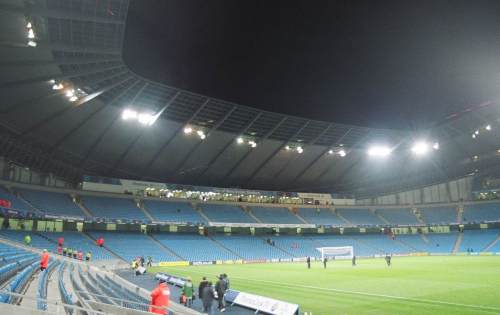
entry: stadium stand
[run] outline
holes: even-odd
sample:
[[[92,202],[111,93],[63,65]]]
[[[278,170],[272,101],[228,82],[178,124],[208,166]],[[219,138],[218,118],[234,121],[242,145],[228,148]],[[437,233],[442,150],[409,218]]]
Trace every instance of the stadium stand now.
[[[318,245],[315,247],[324,247],[347,246],[353,246],[354,250],[354,254],[357,256],[367,256],[383,254],[382,252],[355,240],[352,236],[340,235],[331,236],[327,235],[314,235],[310,238]],[[320,257],[319,250],[316,257]]]
[[[327,208],[300,208],[299,211],[300,216],[305,219],[308,223],[320,225],[325,225],[340,226],[345,225],[345,222],[338,217],[337,215]]]
[[[214,204],[202,204],[201,207],[205,215],[213,222],[243,223],[256,223],[255,220],[246,213],[244,211],[241,207],[232,205]]]
[[[356,225],[384,225],[385,223],[378,218],[373,212],[368,209],[361,209],[351,208],[347,209],[343,208],[336,208],[339,214],[350,222]]]
[[[155,262],[166,261],[172,261],[179,260],[176,256],[170,253],[159,245],[151,238],[143,234],[137,233],[113,232],[94,232],[89,233],[93,238],[97,238],[101,236],[105,239],[105,247],[110,248],[115,253],[128,262],[140,256],[146,258],[151,255]]]
[[[29,234],[31,237],[31,246],[41,249],[45,249],[55,251],[56,245],[54,242],[35,233],[26,231],[2,230],[0,230],[0,236],[1,236],[16,242],[23,243],[24,241],[24,237]]]
[[[434,224],[442,224],[457,223],[457,211],[455,207],[447,206],[449,207],[425,207],[419,208],[422,218],[425,223]]]
[[[158,221],[172,222],[185,222],[192,223],[207,222],[203,217],[202,218],[196,210],[192,208],[191,204],[187,202],[170,202],[154,200],[144,200],[144,206],[147,211]]]
[[[132,220],[147,221],[147,218],[144,214],[134,203],[132,199],[116,198],[107,197],[87,196],[82,196],[82,203],[97,217],[113,220],[122,220],[120,219]]]
[[[53,243],[52,247],[56,246],[59,237],[64,237],[64,247],[70,248],[83,251],[84,253],[91,252],[93,260],[106,260],[114,258],[112,254],[105,248],[103,248],[96,246],[95,241],[89,238],[89,237],[82,233],[74,231],[65,231],[64,233],[50,232],[38,232],[39,235],[48,239]]]
[[[396,253],[403,254],[412,252],[411,248],[399,242],[395,239],[393,239],[388,235],[354,235],[353,237],[358,243],[363,244],[372,248],[379,252],[387,254]]]
[[[280,207],[259,207],[255,206],[250,208],[254,216],[256,217],[264,223],[287,224],[302,224],[302,222],[286,208]]]
[[[496,221],[500,221],[500,203],[476,203],[478,204],[466,205],[464,207],[464,212],[462,218],[464,222],[479,222]]]
[[[235,253],[240,257],[249,260],[263,260],[268,259],[291,258],[290,254],[274,246],[272,246],[266,243],[265,239],[249,236],[215,236],[214,239],[230,250]]]
[[[77,205],[71,200],[69,195],[61,193],[41,191],[22,189],[17,190],[23,198],[36,208],[46,213],[51,214],[63,216],[71,216],[84,217],[85,215]]]
[[[239,257],[220,246],[209,238],[207,237],[195,234],[175,234],[172,233],[168,234],[155,234],[152,236],[162,244],[173,251],[185,260],[194,261],[204,261],[223,260],[238,259]]]
[[[17,210],[27,212],[25,211],[32,212],[36,211],[36,209],[35,209],[27,203],[21,199],[17,198],[14,194],[10,193],[5,187],[1,186],[0,187],[0,199],[2,199],[7,200],[11,202],[11,208]]]
[[[474,252],[481,252],[485,250],[487,246],[493,242],[500,234],[500,230],[465,230],[463,233],[463,238],[459,250],[461,252],[467,252],[468,249],[470,249]]]
[[[417,217],[413,214],[411,209],[405,208],[398,209],[376,209],[376,213],[380,215],[392,224],[399,225],[406,225],[419,224]]]

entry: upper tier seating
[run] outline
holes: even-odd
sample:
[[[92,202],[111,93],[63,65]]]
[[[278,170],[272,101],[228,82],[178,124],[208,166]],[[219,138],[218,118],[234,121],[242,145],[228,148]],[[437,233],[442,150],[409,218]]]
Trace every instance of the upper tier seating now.
[[[20,189],[16,191],[18,191],[24,199],[31,203],[33,206],[42,211],[50,214],[66,216],[76,216],[81,217],[86,216],[77,205],[71,200],[69,195],[61,193]]]
[[[241,223],[255,223],[255,220],[246,213],[244,212],[242,208],[238,206],[217,204],[202,204],[203,213],[213,222],[218,222]]]
[[[256,206],[251,208],[251,210],[255,217],[256,217],[264,223],[289,224],[303,224],[303,222],[301,221],[286,208],[280,207],[262,207]]]
[[[155,262],[180,260],[163,248],[149,237],[143,234],[139,233],[111,232],[93,232],[89,234],[96,239],[102,236],[105,241],[104,246],[109,248],[118,255],[127,261],[131,261],[137,257],[142,256],[146,259],[150,255]]]
[[[327,225],[340,226],[345,225],[345,222],[329,209],[327,208],[299,208],[299,215],[307,221],[308,223],[320,225]]]
[[[146,221],[148,220],[142,211],[135,205],[133,200],[129,199],[119,198],[104,197],[88,196],[82,196],[82,201],[86,208],[90,210],[95,217],[110,219],[116,219],[139,220]]]
[[[347,208],[341,209],[343,208],[337,208],[337,212],[347,220],[355,225],[385,225],[385,223],[381,220],[373,213],[368,209],[359,209],[351,208],[347,209]]]
[[[496,221],[500,221],[500,203],[478,203],[480,204],[468,205],[464,205],[464,212],[462,218],[464,222],[475,222]]]
[[[11,240],[24,244],[24,237],[29,234],[31,238],[31,246],[41,249],[46,249],[52,252],[57,252],[57,246],[54,242],[40,236],[33,232],[29,231],[24,231],[4,230],[0,230],[0,235]]]
[[[420,213],[422,214],[422,218],[425,223],[432,224],[442,224],[457,223],[457,211],[455,207],[448,206],[450,207],[427,207],[419,208]]]
[[[417,217],[413,214],[411,209],[405,208],[399,209],[377,209],[376,212],[392,224],[403,225],[408,225],[419,224]]]
[[[14,195],[7,191],[7,189],[1,186],[0,187],[0,199],[2,199],[7,200],[11,202],[11,209],[13,209],[21,211],[27,211],[32,212],[37,211],[27,203],[21,199],[18,198]]]
[[[500,234],[500,230],[465,230],[463,233],[463,238],[460,247],[458,251],[461,252],[466,252],[469,248],[476,252],[484,251],[488,245],[492,243]]]
[[[238,259],[238,257],[232,253],[220,246],[209,238],[196,234],[175,234],[155,234],[154,237],[161,243],[183,258],[190,261],[202,261],[223,260]]]
[[[291,255],[284,252],[278,248],[267,244],[264,238],[255,237],[249,236],[217,236],[213,238],[234,252],[238,254],[242,258],[251,260],[266,259],[291,258]]]
[[[192,208],[191,204],[187,202],[169,202],[154,200],[145,200],[144,205],[145,209],[156,219],[160,221],[173,222],[187,222],[192,223],[207,222],[203,217],[202,218],[196,210]]]

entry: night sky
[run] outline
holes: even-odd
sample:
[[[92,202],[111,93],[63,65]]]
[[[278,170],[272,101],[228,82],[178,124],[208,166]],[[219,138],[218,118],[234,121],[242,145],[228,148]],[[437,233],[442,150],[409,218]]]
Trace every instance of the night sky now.
[[[421,1],[301,1],[169,0],[131,0],[123,55],[127,63],[137,73],[173,86],[253,107],[315,119],[373,127],[415,129],[428,128],[448,115],[489,100],[496,100],[500,91],[500,1]]]

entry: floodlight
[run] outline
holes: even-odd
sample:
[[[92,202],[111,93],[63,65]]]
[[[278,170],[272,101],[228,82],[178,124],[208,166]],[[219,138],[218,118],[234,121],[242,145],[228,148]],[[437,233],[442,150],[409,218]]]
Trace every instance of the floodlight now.
[[[242,137],[238,137],[237,139],[237,143],[240,144],[244,143],[244,139]]]
[[[122,113],[122,119],[127,120],[133,118],[137,118],[137,112],[133,110],[127,109],[125,109]]]
[[[73,97],[74,95],[74,90],[72,89],[70,89],[66,91],[65,95],[69,98]]]
[[[203,140],[207,137],[206,136],[203,132],[200,136],[199,134],[201,140]]]
[[[30,39],[34,39],[35,37],[35,35],[33,29],[29,29],[28,32],[28,38]]]
[[[205,133],[201,130],[199,130],[196,132],[198,136],[202,139],[206,138],[205,137]]]
[[[252,140],[253,141],[249,141],[248,144],[253,148],[254,148],[258,145],[257,144],[256,142]]]
[[[342,157],[345,157],[346,155],[346,151],[342,149],[343,150],[338,151],[338,155]]]
[[[59,83],[60,84],[54,84],[52,87],[53,90],[60,90],[64,88],[63,84]]]
[[[389,155],[390,155],[392,150],[388,147],[384,146],[373,146],[368,150],[368,154],[369,156],[380,157],[385,157]]]
[[[30,22],[29,21],[26,25],[27,28],[30,29],[32,28],[32,23]]]
[[[491,131],[492,127],[491,129],[491,125],[488,125],[484,128],[488,131]]]
[[[55,79],[52,79],[48,81],[49,83],[53,85],[54,84],[56,83]]]
[[[78,100],[78,97],[77,96],[73,96],[69,98],[69,101],[74,102]]]
[[[146,125],[151,125],[151,123],[154,119],[154,116],[150,114],[146,113],[141,113],[137,116],[139,123]]]
[[[475,133],[477,135],[479,135],[479,130],[476,130]]]
[[[333,153],[334,155],[334,151],[330,149],[328,152],[328,154],[332,155]]]
[[[291,149],[289,145],[287,145],[286,147],[285,145],[285,150],[289,151]]]
[[[184,133],[187,134],[188,134],[192,133],[193,129],[190,127],[185,127],[184,129]]]
[[[472,138],[475,139],[476,138],[476,134],[474,134],[476,133],[472,134]]]
[[[426,142],[422,141],[418,141],[420,142],[416,142],[411,149],[412,152],[416,155],[424,155],[428,152],[429,148],[429,146]]]
[[[303,148],[300,146],[299,145],[296,149],[299,154],[303,153]]]
[[[37,43],[35,41],[31,40],[29,41],[28,41],[27,45],[30,47],[37,47]]]
[[[438,142],[435,142],[433,145],[433,149],[435,150],[439,150],[440,146]]]

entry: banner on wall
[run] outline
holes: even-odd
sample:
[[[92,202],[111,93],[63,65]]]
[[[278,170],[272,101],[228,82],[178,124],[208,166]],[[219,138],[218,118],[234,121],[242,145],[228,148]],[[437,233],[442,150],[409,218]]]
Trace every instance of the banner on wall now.
[[[227,296],[232,298],[225,298],[229,302],[264,313],[274,315],[295,315],[299,313],[299,305],[286,302],[266,297],[248,293],[235,291],[236,290],[228,290]]]
[[[158,266],[163,267],[167,267],[184,266],[188,266],[190,265],[189,261],[170,261],[166,262],[160,262],[159,261]]]

